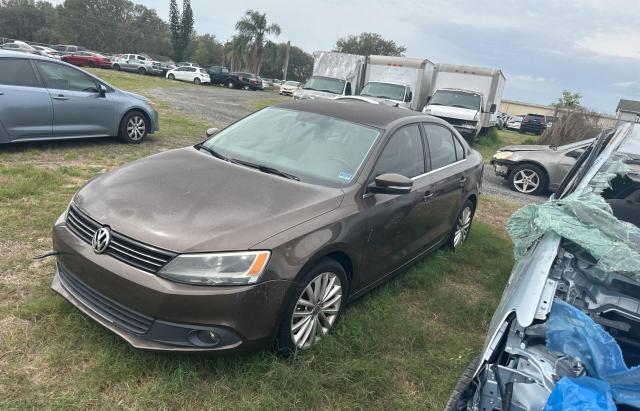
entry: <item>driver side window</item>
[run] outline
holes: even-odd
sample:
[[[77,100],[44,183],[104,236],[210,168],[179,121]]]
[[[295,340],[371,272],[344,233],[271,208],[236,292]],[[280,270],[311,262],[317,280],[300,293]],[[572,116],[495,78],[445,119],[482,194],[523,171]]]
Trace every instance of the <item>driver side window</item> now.
[[[402,128],[395,132],[386,145],[378,160],[373,173],[374,177],[387,173],[395,173],[410,178],[423,174],[425,169],[424,151],[421,134],[418,125],[414,124]]]
[[[60,64],[37,61],[38,68],[43,78],[47,88],[73,91],[92,92],[94,93],[98,91],[98,87],[96,81],[77,70]]]

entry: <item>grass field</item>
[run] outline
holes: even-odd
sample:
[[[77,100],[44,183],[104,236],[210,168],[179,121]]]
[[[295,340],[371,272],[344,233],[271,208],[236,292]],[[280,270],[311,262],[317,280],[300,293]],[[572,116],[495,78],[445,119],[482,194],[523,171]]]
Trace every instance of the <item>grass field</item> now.
[[[483,156],[483,157],[487,163],[498,149],[506,145],[523,144],[538,144],[539,136],[535,136],[530,134],[521,134],[515,131],[503,129],[489,132],[485,135],[480,136],[476,144],[474,145],[474,149],[478,150]]]
[[[494,198],[481,198],[477,219],[467,244],[457,253],[441,250],[349,306],[333,333],[316,348],[296,358],[285,360],[266,350],[250,354],[213,357],[138,352],[82,314],[48,288],[54,271],[53,260],[33,261],[32,257],[51,249],[50,227],[79,187],[90,178],[122,164],[153,153],[198,142],[209,125],[180,113],[158,101],[162,130],[145,143],[137,146],[120,144],[114,140],[95,140],[3,146],[0,150],[0,330],[0,409],[207,409],[441,409],[461,371],[480,348],[491,317],[512,266],[511,246],[502,227],[515,206]],[[179,85],[161,79],[114,72],[96,71],[110,83],[144,94],[145,88]]]

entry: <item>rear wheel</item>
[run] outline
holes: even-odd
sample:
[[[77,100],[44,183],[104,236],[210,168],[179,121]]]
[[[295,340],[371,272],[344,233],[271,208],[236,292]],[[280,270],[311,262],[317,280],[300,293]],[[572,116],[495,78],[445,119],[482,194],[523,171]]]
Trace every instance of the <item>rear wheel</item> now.
[[[121,121],[119,133],[119,139],[123,142],[133,144],[139,144],[147,137],[148,123],[146,118],[140,111],[133,111],[126,114]]]
[[[201,80],[200,79],[196,77],[195,79],[194,77],[194,84],[199,85],[201,84]]]
[[[89,67],[93,68],[97,67],[96,66],[95,62],[91,61],[89,61],[88,64]]]
[[[114,64],[113,67],[114,70],[119,71],[122,69],[120,67],[119,64]]]
[[[297,351],[309,349],[328,333],[337,321],[345,303],[348,286],[346,273],[342,265],[332,259],[328,258],[321,261],[303,275],[290,299],[280,325],[276,342],[276,349],[281,355],[288,356]]]
[[[470,231],[474,215],[475,207],[471,200],[467,200],[458,214],[456,221],[447,243],[450,248],[456,251],[466,240]]]
[[[547,188],[547,178],[545,172],[538,166],[531,164],[522,164],[513,169],[509,177],[509,181],[512,189],[523,194],[538,194]]]
[[[231,89],[235,88],[235,84],[232,80],[228,80],[226,84],[229,89]]]

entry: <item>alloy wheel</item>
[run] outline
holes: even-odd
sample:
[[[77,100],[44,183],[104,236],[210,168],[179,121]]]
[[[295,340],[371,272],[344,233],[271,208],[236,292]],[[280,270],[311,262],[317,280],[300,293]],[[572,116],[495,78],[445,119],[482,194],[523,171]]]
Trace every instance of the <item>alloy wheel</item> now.
[[[528,194],[533,192],[539,188],[540,182],[540,177],[537,172],[529,169],[522,169],[515,174],[513,178],[513,185],[516,190],[522,193]]]
[[[472,217],[472,212],[471,208],[467,205],[462,211],[456,225],[456,230],[454,234],[454,238],[453,242],[454,248],[459,247],[466,239],[470,230],[471,223]]]
[[[127,134],[130,140],[137,141],[143,138],[145,134],[146,128],[145,120],[139,115],[134,115],[128,120],[127,125]]]
[[[305,288],[297,300],[291,319],[291,338],[297,349],[306,349],[310,347],[329,331],[336,319],[340,310],[342,302],[342,282],[336,273],[326,272],[315,277]]]

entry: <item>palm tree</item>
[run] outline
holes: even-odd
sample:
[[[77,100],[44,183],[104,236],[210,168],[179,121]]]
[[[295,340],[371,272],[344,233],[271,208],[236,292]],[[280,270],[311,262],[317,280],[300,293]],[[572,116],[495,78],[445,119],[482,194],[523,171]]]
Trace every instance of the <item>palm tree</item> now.
[[[266,36],[271,35],[277,36],[282,32],[278,24],[268,24],[266,16],[266,13],[260,13],[254,10],[248,10],[243,18],[237,22],[235,27],[241,36],[249,40],[252,47],[252,57],[254,72],[259,75],[262,64],[263,50]]]

